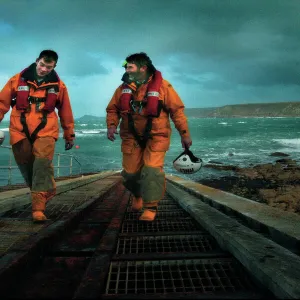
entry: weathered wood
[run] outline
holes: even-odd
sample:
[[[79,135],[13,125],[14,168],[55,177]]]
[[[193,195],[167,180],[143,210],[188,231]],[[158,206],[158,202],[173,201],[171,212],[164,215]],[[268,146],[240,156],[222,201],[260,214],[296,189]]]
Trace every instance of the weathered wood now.
[[[31,203],[30,191],[29,188],[16,189],[18,190],[0,192],[0,215],[10,210],[18,208]],[[113,171],[105,171],[97,174],[85,176],[64,180],[56,183],[57,187],[57,195],[90,183],[105,177],[110,176],[117,173]]]
[[[167,176],[167,178],[170,182],[180,186],[190,193],[202,199],[205,203],[209,203],[214,207],[218,208],[220,207],[224,210],[230,210],[236,213],[249,223],[257,227],[262,227],[266,229],[274,241],[275,241],[282,245],[287,244],[296,249],[300,247],[300,215],[294,213],[281,210],[277,208],[271,207],[265,204],[256,202],[233,194],[216,189],[191,181],[185,180],[176,176]]]
[[[274,293],[274,295],[280,298],[291,299],[300,299],[300,258],[296,255],[272,241],[266,238],[227,216],[209,205],[204,203],[198,198],[190,194],[168,182],[167,185],[167,192],[189,213],[214,237],[223,249],[230,252],[266,287]]]

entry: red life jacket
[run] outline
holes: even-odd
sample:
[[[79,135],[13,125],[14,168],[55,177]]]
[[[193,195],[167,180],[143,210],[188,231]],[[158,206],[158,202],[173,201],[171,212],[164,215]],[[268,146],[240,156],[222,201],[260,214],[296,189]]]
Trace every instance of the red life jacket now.
[[[146,109],[145,114],[150,117],[158,117],[160,112],[159,107],[159,90],[162,84],[162,77],[161,72],[156,70],[152,79],[149,83],[146,95]],[[132,99],[132,90],[125,82],[123,85],[122,94],[120,100],[120,110],[129,112],[130,110],[130,102]]]
[[[35,64],[32,64],[31,66],[25,69],[21,72],[17,89],[16,94],[12,97],[16,99],[16,109],[25,111],[28,107],[30,102],[29,91],[32,86],[35,90],[40,89],[46,89],[46,98],[35,98],[41,102],[45,102],[43,109],[43,111],[50,112],[54,111],[56,106],[57,98],[57,93],[59,89],[59,84],[60,80],[56,72],[52,71],[53,73],[51,77],[51,81],[46,82],[41,84],[42,85],[38,85],[34,82],[32,75],[33,68]]]

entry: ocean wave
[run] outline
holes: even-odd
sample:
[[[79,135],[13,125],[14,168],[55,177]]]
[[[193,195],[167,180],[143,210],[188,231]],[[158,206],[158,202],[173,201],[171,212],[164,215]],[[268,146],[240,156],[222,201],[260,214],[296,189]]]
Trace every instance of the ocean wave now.
[[[258,153],[256,154],[252,152],[233,152],[227,151],[229,152],[219,153],[207,153],[201,154],[205,157],[216,159],[217,158],[226,158],[230,157],[231,159],[235,157],[244,157],[256,155],[261,155]]]
[[[280,148],[276,150],[276,151],[291,155],[293,155],[297,154],[298,157],[299,156],[300,151],[300,147],[296,148],[297,147],[291,147],[287,148]],[[297,156],[297,160],[298,158]]]
[[[107,129],[92,129],[88,130],[89,129],[85,130],[77,130],[75,131],[76,135],[77,136],[81,136],[94,135],[105,134],[107,133]]]
[[[8,132],[9,130],[8,126],[7,128],[0,128],[1,132],[2,131]]]
[[[295,138],[293,139],[272,139],[272,141],[274,141],[282,145],[295,148],[300,148],[300,140],[299,138]]]

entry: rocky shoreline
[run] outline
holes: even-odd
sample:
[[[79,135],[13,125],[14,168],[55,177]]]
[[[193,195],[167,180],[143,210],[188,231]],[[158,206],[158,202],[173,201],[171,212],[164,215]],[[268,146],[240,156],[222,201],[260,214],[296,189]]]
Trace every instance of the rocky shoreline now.
[[[287,158],[282,158],[277,160],[272,165],[271,163],[252,166],[245,168],[229,165],[224,165],[219,162],[210,162],[202,167],[205,168],[212,168],[218,170],[225,170],[232,171],[236,174],[232,176],[224,176],[217,179],[206,179],[198,180],[199,183],[228,192],[259,202],[287,211],[300,214],[300,167],[297,163],[297,161]],[[288,155],[280,152],[276,152],[269,155],[276,156],[287,157]]]

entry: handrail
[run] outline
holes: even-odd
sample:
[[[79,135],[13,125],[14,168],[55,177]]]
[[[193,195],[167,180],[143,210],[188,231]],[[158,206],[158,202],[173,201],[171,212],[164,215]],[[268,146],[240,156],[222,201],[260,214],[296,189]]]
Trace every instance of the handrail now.
[[[77,158],[75,156],[68,154],[56,153],[56,154],[58,157],[57,162],[57,166],[54,166],[54,168],[57,168],[57,177],[59,177],[59,169],[65,167],[65,166],[60,166],[60,156],[69,156],[70,158],[70,166],[68,166],[66,167],[68,167],[70,168],[70,172],[69,176],[70,175],[72,174],[73,160],[73,159],[78,163],[80,170],[79,174],[80,172],[81,174],[81,165]]]
[[[82,168],[82,166],[78,159],[73,155],[71,154],[55,153],[56,156],[57,154],[57,165],[52,167],[57,168],[56,177],[59,177],[60,175],[60,169],[63,168],[69,168],[69,175],[72,175],[73,169],[73,158],[75,161],[79,166],[79,174],[81,174]],[[10,146],[6,146],[0,145],[0,148],[5,148],[10,150],[9,161],[9,165],[7,166],[0,166],[0,169],[8,169],[9,174],[8,175],[8,185],[12,185],[12,169],[16,169],[19,167],[17,166],[13,166],[12,163],[12,147]],[[66,165],[61,165],[60,161],[60,157],[62,156],[65,156],[70,157],[70,161],[69,165],[65,166]]]

